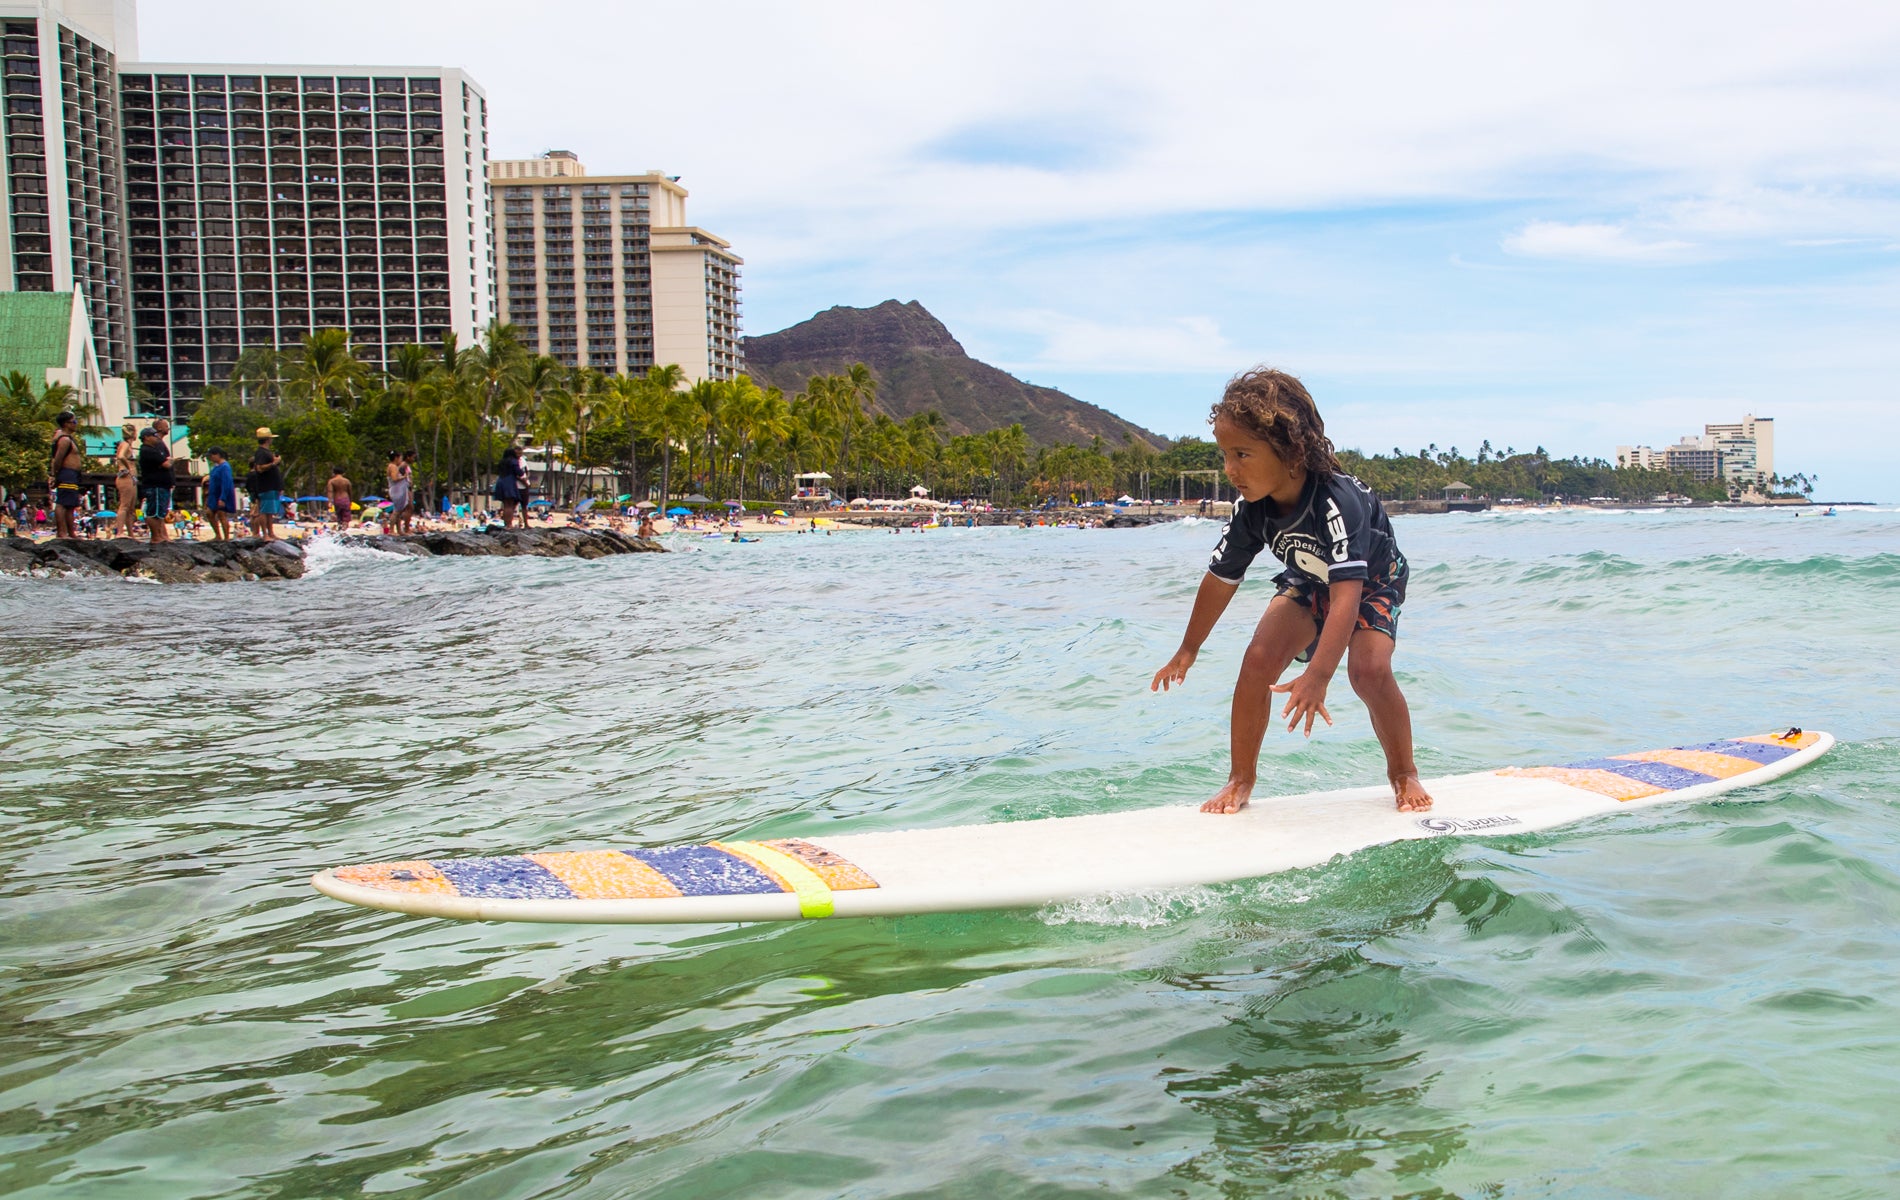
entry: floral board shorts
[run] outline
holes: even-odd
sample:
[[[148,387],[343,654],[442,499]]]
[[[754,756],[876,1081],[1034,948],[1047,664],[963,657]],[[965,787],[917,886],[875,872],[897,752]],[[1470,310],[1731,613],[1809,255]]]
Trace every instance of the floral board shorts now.
[[[1396,641],[1396,629],[1409,575],[1409,567],[1402,554],[1395,549],[1391,563],[1379,577],[1368,579],[1360,600],[1355,629],[1373,629]],[[1285,571],[1274,580],[1279,586],[1276,594],[1289,597],[1309,613],[1319,628],[1323,629],[1329,609],[1331,589]],[[1296,659],[1307,663],[1318,646],[1317,632],[1314,640]]]

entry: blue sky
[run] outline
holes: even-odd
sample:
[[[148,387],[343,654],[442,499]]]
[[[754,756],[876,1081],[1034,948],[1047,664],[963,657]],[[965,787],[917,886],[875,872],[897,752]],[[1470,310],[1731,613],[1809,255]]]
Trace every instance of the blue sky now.
[[[1661,443],[1750,411],[1778,418],[1778,469],[1816,474],[1827,497],[1900,500],[1891,462],[1900,431],[1900,13],[1892,3],[1295,6],[1281,4],[701,3],[690,6],[337,0],[320,7],[195,0],[145,0],[141,49],[147,59],[436,63],[466,67],[489,92],[497,157],[571,148],[596,172],[661,168],[685,177],[691,220],[731,239],[746,259],[746,329],[768,333],[831,305],[918,299],[975,355],[1174,435],[1203,431],[1205,410],[1229,374],[1264,360],[1306,377],[1341,444],[1371,450],[1494,443],[1608,457],[1619,442]]]

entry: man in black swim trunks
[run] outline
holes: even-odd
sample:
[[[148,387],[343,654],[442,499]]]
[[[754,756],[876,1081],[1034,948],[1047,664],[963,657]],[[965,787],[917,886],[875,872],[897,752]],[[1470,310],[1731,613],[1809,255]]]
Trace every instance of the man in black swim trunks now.
[[[57,432],[53,442],[49,488],[53,493],[55,509],[55,538],[73,538],[77,536],[75,514],[80,504],[80,486],[84,455],[77,441],[78,421],[76,414],[69,410],[61,412],[57,418]]]
[[[170,452],[157,429],[148,427],[141,431],[141,446],[139,458],[140,481],[150,541],[156,543],[169,540],[167,520],[171,511],[175,481]]]

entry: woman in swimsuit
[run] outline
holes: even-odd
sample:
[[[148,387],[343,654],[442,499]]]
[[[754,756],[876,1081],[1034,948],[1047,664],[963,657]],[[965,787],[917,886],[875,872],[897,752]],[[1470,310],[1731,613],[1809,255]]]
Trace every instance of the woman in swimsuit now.
[[[112,535],[129,538],[134,537],[133,521],[139,504],[138,489],[138,457],[140,447],[134,424],[128,423],[122,426],[122,437],[114,452],[117,501]]]

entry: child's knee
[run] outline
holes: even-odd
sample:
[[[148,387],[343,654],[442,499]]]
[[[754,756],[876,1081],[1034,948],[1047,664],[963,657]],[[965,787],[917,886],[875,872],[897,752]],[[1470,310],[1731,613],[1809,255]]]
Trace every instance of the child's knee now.
[[[1393,674],[1389,659],[1376,659],[1367,655],[1351,655],[1348,661],[1347,669],[1349,682],[1354,692],[1363,695],[1369,692],[1381,691],[1393,681]]]

